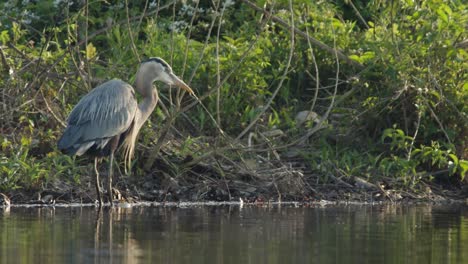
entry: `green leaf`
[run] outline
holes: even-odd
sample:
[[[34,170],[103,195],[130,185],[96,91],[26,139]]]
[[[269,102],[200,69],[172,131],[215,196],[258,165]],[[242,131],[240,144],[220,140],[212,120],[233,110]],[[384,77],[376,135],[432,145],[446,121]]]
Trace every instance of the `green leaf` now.
[[[449,19],[448,15],[440,8],[441,9],[439,9],[435,12],[437,13],[439,18],[446,23],[448,23]]]
[[[86,47],[86,58],[89,60],[93,59],[96,55],[97,54],[96,49],[96,47],[90,42]]]
[[[460,160],[459,163],[460,172],[461,180],[465,180],[464,179],[468,171],[468,160]]]
[[[381,138],[381,142],[382,142],[388,137],[390,137],[391,139],[394,129],[390,128],[384,130]]]
[[[396,129],[395,132],[400,136],[403,138],[405,134],[404,135],[404,131],[400,129]]]
[[[452,160],[455,166],[458,166],[459,162],[459,161],[458,157],[454,154],[448,154],[448,155]]]
[[[362,58],[358,55],[354,54],[349,56],[350,59],[358,62],[361,63],[363,62]]]
[[[28,137],[23,136],[21,139],[21,146],[27,147],[30,146],[31,142],[31,139]]]
[[[440,101],[441,97],[438,91],[434,90],[432,90],[428,93],[434,96],[434,98],[435,96],[438,101],[439,99]]]
[[[10,41],[10,37],[8,33],[8,30],[3,30],[0,34],[0,42],[1,44],[5,44]]]
[[[421,154],[421,149],[414,149],[411,154],[412,157],[414,157],[418,155],[420,152]]]
[[[448,16],[451,16],[453,13],[452,9],[447,5],[445,4],[443,5],[439,8],[443,9]]]
[[[375,52],[371,51],[366,51],[361,57],[362,62],[364,62],[372,60],[374,57],[375,59]]]

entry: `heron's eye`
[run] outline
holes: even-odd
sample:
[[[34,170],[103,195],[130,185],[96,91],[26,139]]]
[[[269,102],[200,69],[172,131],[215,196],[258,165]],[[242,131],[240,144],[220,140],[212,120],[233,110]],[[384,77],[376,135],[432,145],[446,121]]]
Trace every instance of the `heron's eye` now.
[[[165,72],[170,73],[172,72],[172,70],[169,65],[165,64],[161,64],[161,65],[163,68]]]

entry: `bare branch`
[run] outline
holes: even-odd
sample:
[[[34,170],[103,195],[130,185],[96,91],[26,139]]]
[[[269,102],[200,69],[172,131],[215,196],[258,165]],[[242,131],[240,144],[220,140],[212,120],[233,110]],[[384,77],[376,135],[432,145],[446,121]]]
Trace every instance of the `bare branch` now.
[[[257,115],[250,123],[236,138],[236,140],[238,140],[244,136],[252,127],[266,111],[268,109],[275,98],[279,91],[282,87],[283,83],[287,76],[291,63],[294,52],[295,38],[295,31],[291,31],[290,47],[288,59],[284,70],[277,87],[268,101],[262,109]],[[290,9],[291,17],[291,24],[294,25],[294,13],[291,5],[291,11]]]

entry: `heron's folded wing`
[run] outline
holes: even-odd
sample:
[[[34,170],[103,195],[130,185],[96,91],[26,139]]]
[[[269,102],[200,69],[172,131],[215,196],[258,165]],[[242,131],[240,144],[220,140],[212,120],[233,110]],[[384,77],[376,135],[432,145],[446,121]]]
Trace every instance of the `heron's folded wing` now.
[[[63,149],[73,145],[111,137],[125,132],[130,126],[135,116],[137,108],[137,103],[133,88],[128,84],[119,80],[111,80],[95,88],[80,100],[69,115],[67,128],[59,142],[59,148]]]

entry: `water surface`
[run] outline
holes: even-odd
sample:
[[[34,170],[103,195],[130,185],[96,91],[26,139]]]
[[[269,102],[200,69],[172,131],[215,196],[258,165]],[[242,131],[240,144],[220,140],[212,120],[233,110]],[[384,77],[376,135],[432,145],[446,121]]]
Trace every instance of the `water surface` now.
[[[162,207],[141,207],[105,209],[99,212],[95,207],[53,208],[31,208],[13,207],[8,211],[0,209],[0,263],[256,263],[468,263],[468,208],[464,206],[362,206],[338,206],[334,205],[306,207],[284,206],[262,207],[226,205],[222,206]]]

